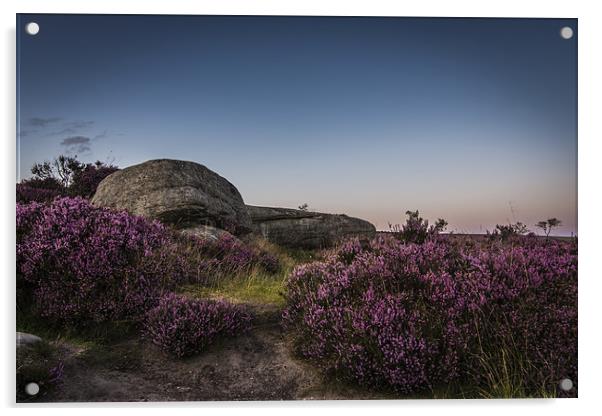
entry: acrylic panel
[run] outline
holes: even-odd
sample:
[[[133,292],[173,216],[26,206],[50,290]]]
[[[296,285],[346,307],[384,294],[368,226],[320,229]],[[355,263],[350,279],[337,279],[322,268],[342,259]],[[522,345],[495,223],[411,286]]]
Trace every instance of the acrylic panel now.
[[[577,397],[577,19],[21,14],[17,15],[16,349],[16,401],[21,402],[519,398]]]

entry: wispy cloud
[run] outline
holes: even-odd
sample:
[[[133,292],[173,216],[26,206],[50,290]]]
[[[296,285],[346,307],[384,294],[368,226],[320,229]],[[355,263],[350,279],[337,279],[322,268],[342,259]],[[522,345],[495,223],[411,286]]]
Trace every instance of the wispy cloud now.
[[[27,121],[30,126],[38,127],[42,128],[46,127],[51,124],[56,123],[62,120],[62,118],[58,117],[43,118],[41,117],[32,117]]]
[[[38,134],[49,137],[50,136],[54,136],[75,135],[93,127],[96,121],[90,120],[84,120],[66,121],[60,117],[31,117],[22,123],[21,127],[29,126],[31,129],[24,129],[20,132],[20,136],[23,137],[33,134]]]
[[[53,136],[71,134],[76,134],[84,130],[91,128],[96,122],[89,120],[91,121],[76,121],[66,122],[62,123],[60,129],[59,129],[46,133],[46,136]]]
[[[65,147],[67,154],[83,154],[91,152],[91,148],[90,144],[91,140],[89,137],[83,136],[72,136],[63,139],[60,144]]]
[[[96,122],[93,120],[68,120],[58,117],[33,117],[28,119],[23,123],[22,127],[29,126],[18,133],[21,138],[29,136],[48,137],[61,136],[62,138],[59,144],[63,147],[65,154],[75,154],[82,155],[91,153],[92,149],[92,143],[110,136],[108,130],[100,131],[94,128]]]
[[[108,131],[105,129],[102,133],[95,135],[92,140],[96,140],[106,138],[108,135]]]
[[[56,136],[68,134],[74,134],[78,131],[72,128],[64,128],[64,129],[53,131],[45,134],[45,136],[49,137],[52,136]]]
[[[61,145],[69,146],[74,145],[81,144],[85,144],[90,142],[90,138],[89,137],[81,136],[71,136],[73,137],[68,137],[62,140]]]

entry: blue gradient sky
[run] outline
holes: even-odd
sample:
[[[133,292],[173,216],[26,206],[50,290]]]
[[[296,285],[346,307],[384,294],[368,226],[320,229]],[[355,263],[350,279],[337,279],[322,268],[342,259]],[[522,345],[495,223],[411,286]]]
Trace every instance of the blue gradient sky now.
[[[577,23],[576,19],[469,19],[161,16],[18,15],[18,85],[19,175],[26,178],[33,163],[64,153],[77,154],[82,161],[109,160],[122,167],[154,158],[176,158],[200,162],[235,183],[248,204],[295,207],[306,202],[312,209],[361,217],[386,230],[388,222],[399,223],[407,209],[419,209],[426,218],[445,217],[456,232],[484,232],[499,223],[519,220],[529,225],[554,215],[565,222],[559,234],[577,232]],[[33,20],[42,28],[37,36],[25,35],[23,26]],[[576,35],[568,41],[559,36],[562,26],[571,26]]]

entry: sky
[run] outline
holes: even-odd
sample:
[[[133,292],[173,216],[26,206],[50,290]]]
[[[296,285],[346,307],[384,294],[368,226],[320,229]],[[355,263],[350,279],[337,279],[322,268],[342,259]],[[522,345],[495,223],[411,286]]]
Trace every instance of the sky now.
[[[197,161],[225,177],[237,187],[247,204],[292,207],[307,203],[312,210],[356,216],[372,222],[379,230],[404,221],[405,210],[416,210],[432,221],[441,216],[449,222],[449,232],[483,233],[499,224],[521,221],[535,231],[534,223],[555,216],[564,222],[557,235],[577,234],[577,19],[484,19],[319,17],[48,15],[17,15],[17,73],[18,179],[28,178],[32,164],[66,153],[86,162],[101,160],[125,167],[151,159],[168,158]],[[40,30],[34,37],[25,32],[26,23],[38,22]],[[561,28],[569,26],[575,35],[569,39],[561,37]]]

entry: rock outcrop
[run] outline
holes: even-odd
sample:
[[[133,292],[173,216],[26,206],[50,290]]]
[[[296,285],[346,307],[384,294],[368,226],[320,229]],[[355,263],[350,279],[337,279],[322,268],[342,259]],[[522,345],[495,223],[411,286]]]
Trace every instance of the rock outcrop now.
[[[252,206],[247,205],[247,209],[255,227],[255,231],[260,234],[269,241],[282,246],[297,248],[306,248],[311,249],[328,247],[345,238],[355,236],[365,239],[374,237],[376,233],[375,227],[370,223],[364,220],[347,216],[304,211],[295,209]]]
[[[233,238],[237,238],[232,236],[229,232],[221,229],[210,226],[204,225],[200,225],[194,227],[183,229],[182,228],[181,233],[187,236],[193,236],[205,240],[210,240],[215,241],[219,240],[222,236],[227,235],[231,236]]]
[[[132,214],[154,219],[181,229],[193,228],[199,226],[209,226],[226,230],[238,235],[252,231],[252,223],[240,193],[234,185],[221,176],[204,166],[193,162],[165,159],[158,159],[125,168],[108,176],[100,183],[92,200],[93,205],[119,210],[126,210]]]

